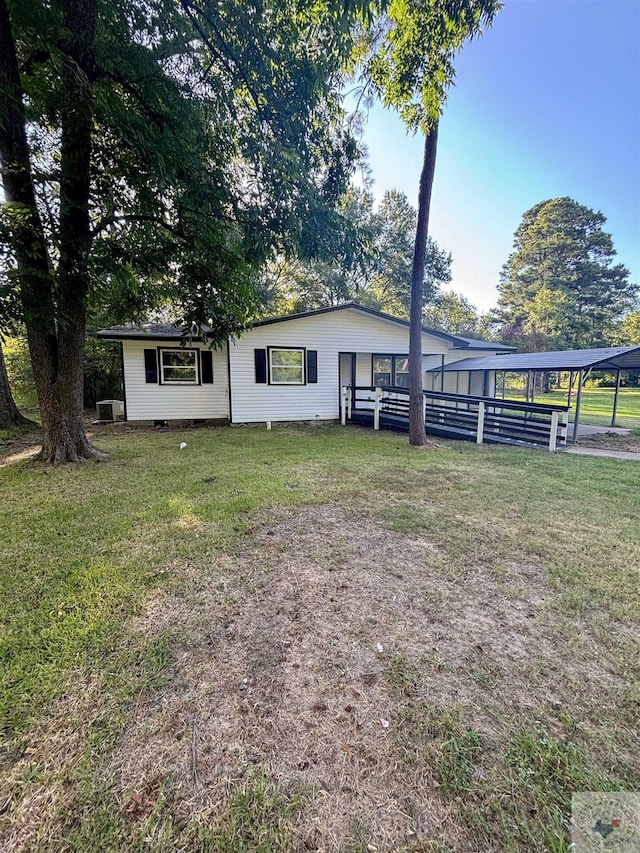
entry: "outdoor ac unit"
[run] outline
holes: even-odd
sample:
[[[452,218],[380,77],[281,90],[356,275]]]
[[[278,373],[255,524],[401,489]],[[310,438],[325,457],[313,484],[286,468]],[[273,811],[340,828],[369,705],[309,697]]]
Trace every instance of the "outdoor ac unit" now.
[[[97,415],[98,420],[103,421],[115,421],[124,417],[124,405],[122,401],[114,400],[104,400],[96,403]]]

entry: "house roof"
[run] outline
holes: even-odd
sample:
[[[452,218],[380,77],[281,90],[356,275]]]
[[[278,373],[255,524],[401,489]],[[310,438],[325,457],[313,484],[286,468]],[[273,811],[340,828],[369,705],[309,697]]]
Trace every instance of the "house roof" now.
[[[97,333],[98,338],[119,340],[124,339],[141,340],[151,339],[174,340],[181,340],[185,335],[185,327],[172,324],[156,323],[148,323],[140,326],[128,325],[118,325],[99,330]],[[201,340],[200,336],[194,336],[191,340]],[[205,333],[210,330],[205,329]]]
[[[515,352],[516,347],[499,344],[493,342],[461,336],[456,336],[457,339],[464,342],[466,347],[473,349],[481,349],[504,352],[506,353]]]
[[[591,368],[602,370],[629,370],[640,369],[640,346],[628,346],[535,353],[517,353],[464,359],[444,365],[445,372],[497,370],[503,371],[580,370]],[[443,367],[432,368],[432,372],[439,372]]]
[[[101,338],[119,340],[123,339],[140,340],[150,339],[179,340],[185,337],[185,328],[171,324],[150,323],[140,326],[127,325],[110,327],[98,331],[97,336]],[[409,321],[394,316],[356,303],[351,302],[341,305],[318,309],[305,312],[270,318],[255,322],[251,327],[259,327],[318,315],[346,310],[355,310],[409,328]],[[448,341],[454,345],[453,349],[490,349],[494,351],[512,352],[513,348],[506,346],[450,334],[423,326],[422,332]],[[205,336],[212,331],[210,327],[203,327]],[[191,340],[200,340],[197,336]]]

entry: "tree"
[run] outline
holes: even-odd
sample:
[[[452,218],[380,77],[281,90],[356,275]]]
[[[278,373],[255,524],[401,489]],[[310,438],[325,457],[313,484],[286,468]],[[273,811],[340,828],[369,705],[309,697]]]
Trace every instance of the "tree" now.
[[[60,0],[48,4],[23,0],[0,0],[0,161],[5,198],[3,223],[9,232],[0,296],[25,322],[43,426],[42,460],[57,463],[101,456],[86,440],[82,422],[83,355],[88,301],[110,302],[131,319],[151,304],[169,302],[188,329],[212,324],[217,342],[245,327],[255,304],[255,270],[274,252],[319,256],[341,251],[344,222],[334,211],[349,176],[357,145],[343,123],[338,97],[342,68],[352,48],[352,22],[369,8],[362,0],[347,5],[321,0],[308,8],[296,2],[261,2],[249,8],[240,0]]]
[[[476,307],[463,295],[453,292],[445,292],[435,297],[433,301],[425,307],[423,314],[425,325],[455,335],[472,336],[481,336],[480,325],[481,321]]]
[[[18,409],[15,403],[11,390],[4,357],[2,346],[0,342],[0,429],[10,429],[31,424],[32,422],[23,416]]]
[[[540,202],[525,212],[514,238],[513,252],[504,266],[500,276],[498,309],[504,337],[524,349],[542,350],[598,347],[608,345],[614,340],[616,324],[636,303],[639,288],[629,281],[629,271],[621,264],[614,263],[616,253],[611,236],[603,230],[606,217],[566,196]]]
[[[385,193],[378,209],[372,220],[376,263],[371,279],[370,291],[380,309],[407,319],[410,313],[411,292],[417,212],[409,202],[405,194],[396,190],[390,190]],[[438,295],[441,285],[451,281],[451,255],[440,248],[434,240],[427,238],[424,253],[424,263],[421,288],[423,307]]]
[[[616,332],[616,344],[621,346],[640,345],[640,309],[627,314],[622,320],[618,326]]]
[[[489,26],[501,5],[495,0],[390,0],[386,24],[380,28],[378,37],[373,39],[372,58],[367,70],[385,105],[396,109],[409,129],[414,132],[419,130],[425,134],[425,148],[419,188],[418,213],[412,274],[410,324],[409,369],[409,440],[413,446],[424,446],[426,442],[422,386],[422,325],[424,262],[428,234],[430,205],[436,159],[439,117],[454,75],[453,60],[465,41],[481,33],[483,26]]]
[[[268,265],[261,277],[262,300],[268,313],[289,313],[342,304],[353,301],[405,318],[409,316],[411,281],[417,213],[404,194],[396,190],[386,191],[378,208],[374,211],[373,196],[367,190],[350,188],[338,209],[352,224],[360,239],[354,242],[351,263],[347,266],[341,259],[304,261],[282,258]],[[435,297],[441,285],[451,280],[451,257],[429,238],[426,248],[423,284],[423,300],[426,304]]]
[[[330,307],[352,301],[366,301],[372,272],[375,252],[375,239],[373,221],[373,197],[367,189],[350,187],[337,206],[338,211],[351,225],[351,242],[348,253],[343,251],[340,256],[310,259],[280,256],[269,262],[261,272],[259,280],[259,294],[263,315],[295,313],[323,307]]]

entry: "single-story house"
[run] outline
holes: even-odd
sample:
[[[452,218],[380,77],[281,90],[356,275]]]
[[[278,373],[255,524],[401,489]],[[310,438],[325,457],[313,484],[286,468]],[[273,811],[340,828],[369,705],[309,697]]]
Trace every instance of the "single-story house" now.
[[[260,321],[237,337],[212,350],[205,339],[184,337],[183,328],[154,322],[141,327],[117,326],[98,331],[99,338],[121,342],[126,420],[132,421],[153,421],[223,419],[236,423],[291,421],[336,420],[340,415],[340,388],[345,386],[408,385],[409,322],[354,303]],[[441,369],[456,360],[511,352],[513,348],[424,328],[422,332],[423,383],[426,390],[432,390],[447,379]],[[483,375],[471,372],[454,378],[459,393],[485,395],[493,391],[485,387]]]

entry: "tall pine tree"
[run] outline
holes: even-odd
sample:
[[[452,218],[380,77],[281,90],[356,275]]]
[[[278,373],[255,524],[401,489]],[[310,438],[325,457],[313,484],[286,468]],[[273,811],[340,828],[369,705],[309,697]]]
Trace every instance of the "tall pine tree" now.
[[[629,270],[615,260],[616,253],[611,235],[603,230],[606,216],[567,197],[561,197],[540,202],[525,212],[514,238],[514,250],[500,274],[498,311],[501,323],[501,336],[525,350],[567,349],[605,346],[614,342],[617,325],[624,314],[635,306],[639,288],[629,280]]]

